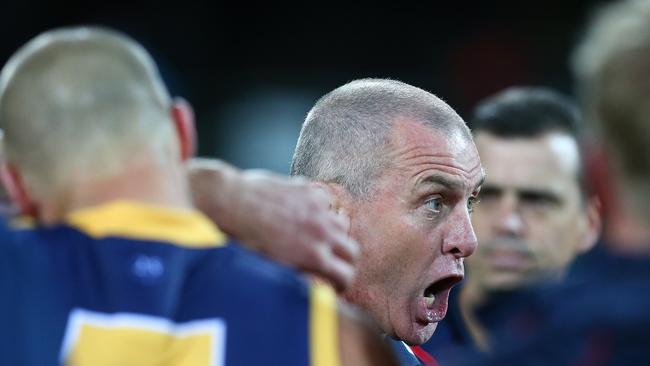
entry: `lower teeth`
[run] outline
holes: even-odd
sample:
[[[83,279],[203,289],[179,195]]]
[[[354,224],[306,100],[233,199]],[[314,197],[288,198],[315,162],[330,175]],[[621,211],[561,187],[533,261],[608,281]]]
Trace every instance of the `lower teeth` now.
[[[435,300],[435,296],[433,295],[429,295],[425,297],[426,305],[428,306],[432,306]]]

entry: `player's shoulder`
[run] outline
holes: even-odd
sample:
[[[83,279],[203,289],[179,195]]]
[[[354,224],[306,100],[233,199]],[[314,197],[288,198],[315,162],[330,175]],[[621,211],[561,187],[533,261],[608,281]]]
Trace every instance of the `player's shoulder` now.
[[[26,224],[21,221],[16,222],[4,222],[0,223],[0,250],[5,256],[16,255],[21,256],[26,255],[31,256],[40,252],[44,252],[55,249],[61,251],[65,250],[64,248],[71,247],[83,240],[82,236],[72,230],[60,227],[38,227]]]
[[[256,252],[249,250],[234,240],[230,240],[225,246],[208,250],[199,266],[199,271],[205,275],[223,285],[237,289],[253,289],[264,292],[293,291],[304,293],[308,290],[308,283],[302,274],[295,270],[279,263],[273,261]]]

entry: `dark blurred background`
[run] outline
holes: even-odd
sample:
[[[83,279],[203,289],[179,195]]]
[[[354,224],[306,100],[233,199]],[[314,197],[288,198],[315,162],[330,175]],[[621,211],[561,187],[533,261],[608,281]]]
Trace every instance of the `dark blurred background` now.
[[[2,2],[0,57],[3,64],[18,47],[37,34],[53,27],[82,24],[106,25],[124,31],[145,45],[154,56],[172,93],[187,98],[195,108],[200,138],[199,155],[220,157],[242,168],[265,168],[286,173],[302,120],[313,103],[326,92],[348,81],[363,77],[387,77],[401,80],[426,89],[443,98],[465,118],[477,101],[507,86],[518,84],[533,84],[553,87],[568,94],[572,93],[568,56],[594,6],[606,1],[592,0],[558,0],[507,2],[491,1],[433,1],[417,3],[358,3],[308,2],[292,6],[271,2],[194,2],[178,0],[174,3],[101,1],[25,1]]]

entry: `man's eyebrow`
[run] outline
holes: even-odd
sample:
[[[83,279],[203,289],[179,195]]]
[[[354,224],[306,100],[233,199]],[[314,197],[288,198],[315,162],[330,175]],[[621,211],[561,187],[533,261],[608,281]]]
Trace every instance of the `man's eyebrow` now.
[[[461,180],[450,177],[446,175],[434,173],[421,178],[415,183],[414,189],[417,189],[423,185],[432,184],[439,185],[444,187],[450,190],[460,190],[464,188],[464,186]],[[480,179],[474,187],[473,192],[479,189],[485,181],[485,174],[482,170]]]
[[[417,180],[415,187],[416,189],[423,185],[428,185],[432,184],[444,186],[445,188],[452,189],[458,189],[462,187],[462,185],[460,181],[456,179],[451,178],[441,174],[437,174],[433,173],[433,174],[428,175],[421,178]]]
[[[518,194],[521,199],[525,199],[531,201],[537,201],[544,200],[556,203],[558,203],[562,201],[561,195],[558,194],[552,190],[546,189],[532,189],[529,188],[525,189],[518,190]]]
[[[484,170],[481,170],[481,177],[480,179],[474,187],[473,192],[478,190],[478,189],[482,187],[482,186],[485,182],[486,178],[486,174]]]
[[[417,189],[423,185],[429,185],[433,184],[442,186],[450,190],[458,190],[463,189],[463,184],[461,180],[450,177],[446,175],[434,173],[421,178],[416,182],[415,189]]]

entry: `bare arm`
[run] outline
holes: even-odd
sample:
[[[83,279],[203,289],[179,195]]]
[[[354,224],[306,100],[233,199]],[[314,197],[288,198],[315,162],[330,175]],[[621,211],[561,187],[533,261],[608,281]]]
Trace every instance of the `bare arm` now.
[[[330,198],[328,193],[302,179],[285,177],[265,171],[241,171],[223,162],[210,159],[194,159],[189,164],[190,183],[195,205],[208,216],[225,232],[252,248],[288,265],[316,274],[328,280],[340,291],[352,283],[354,272],[353,263],[358,254],[357,244],[348,235],[349,220],[329,210]]]

